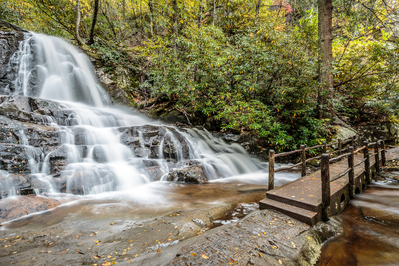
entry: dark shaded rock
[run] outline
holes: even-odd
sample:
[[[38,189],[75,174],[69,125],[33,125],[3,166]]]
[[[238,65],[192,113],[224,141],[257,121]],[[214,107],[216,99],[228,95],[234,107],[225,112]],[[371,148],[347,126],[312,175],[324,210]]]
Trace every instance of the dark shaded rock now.
[[[34,159],[36,162],[39,161],[42,153],[40,149],[28,146],[17,145],[7,144],[0,144],[0,161],[4,170],[11,173],[30,173],[31,171],[29,164],[29,159]]]
[[[34,147],[53,146],[57,146],[61,144],[60,136],[58,130],[60,129],[54,127],[35,124],[31,124],[23,123],[16,121],[0,115],[0,142],[7,144],[15,144],[30,145]]]
[[[167,181],[181,182],[190,183],[203,183],[207,181],[207,179],[202,167],[200,166],[192,166],[185,168],[181,169],[177,169],[170,172],[167,177]]]
[[[14,91],[13,82],[18,72],[18,65],[14,65],[10,64],[10,60],[13,55],[17,52],[19,47],[19,43],[24,40],[24,33],[16,31],[10,27],[3,25],[1,20],[0,23],[0,94],[8,94],[12,91]]]
[[[162,116],[159,117],[160,119],[165,121],[169,123],[174,123],[178,122],[183,123],[187,123],[187,120],[183,113],[180,112],[176,110],[172,110],[171,112],[167,113]]]

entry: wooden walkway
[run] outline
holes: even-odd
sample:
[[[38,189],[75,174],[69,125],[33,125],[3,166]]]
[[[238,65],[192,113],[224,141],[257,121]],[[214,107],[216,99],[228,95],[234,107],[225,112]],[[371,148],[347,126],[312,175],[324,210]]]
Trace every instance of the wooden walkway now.
[[[259,202],[259,209],[273,209],[285,214],[312,226],[322,219],[322,193],[321,170],[319,170],[294,181],[272,190],[268,191],[265,199]],[[350,199],[349,190],[349,173],[330,183],[330,207],[329,212],[331,216],[339,214],[347,205]],[[372,179],[366,180],[364,163],[354,167],[354,193],[361,193],[367,186]],[[330,176],[331,178],[340,174],[348,168],[348,160],[344,159],[329,166]],[[373,176],[376,172],[375,157],[370,155],[370,171]],[[354,157],[354,165],[360,163],[364,158],[363,154],[356,154]],[[386,155],[387,159],[396,156],[387,150]]]

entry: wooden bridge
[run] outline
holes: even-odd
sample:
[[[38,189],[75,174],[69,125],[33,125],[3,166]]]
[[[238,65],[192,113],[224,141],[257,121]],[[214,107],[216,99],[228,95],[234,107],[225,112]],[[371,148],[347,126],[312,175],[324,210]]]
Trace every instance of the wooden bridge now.
[[[285,214],[310,225],[314,225],[321,220],[327,221],[331,216],[339,214],[347,205],[354,195],[363,191],[372,180],[373,176],[380,171],[380,166],[385,166],[386,158],[386,154],[385,143],[383,139],[379,140],[375,139],[373,143],[363,142],[361,147],[355,150],[355,140],[353,138],[344,142],[339,139],[337,143],[325,144],[307,148],[303,144],[300,150],[277,154],[272,150],[269,153],[269,190],[266,194],[266,198],[259,202],[259,209],[273,209]],[[275,172],[286,171],[296,167],[301,167],[301,178],[277,188],[274,190],[274,180]],[[301,162],[287,167],[275,169],[275,158],[300,153]],[[306,163],[315,159],[320,160],[320,170],[307,174],[306,171]],[[306,158],[306,152],[311,150],[322,150],[322,154],[318,157]]]

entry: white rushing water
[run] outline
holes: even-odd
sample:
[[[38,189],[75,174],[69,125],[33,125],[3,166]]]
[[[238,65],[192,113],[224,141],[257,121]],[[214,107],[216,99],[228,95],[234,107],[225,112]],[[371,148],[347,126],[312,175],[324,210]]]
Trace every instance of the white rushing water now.
[[[148,136],[148,132],[138,129],[136,140],[140,143],[138,148],[133,149],[122,143],[122,128],[135,127],[145,125],[161,125],[111,106],[109,97],[97,81],[90,61],[84,54],[62,39],[41,34],[26,34],[25,41],[20,43],[20,50],[13,56],[14,63],[19,60],[19,74],[14,84],[16,89],[14,94],[35,97],[57,101],[74,111],[74,115],[69,118],[74,121],[73,126],[58,126],[54,120],[44,121],[48,124],[58,128],[61,133],[62,148],[67,155],[67,165],[61,172],[57,182],[65,182],[65,191],[81,194],[95,194],[113,191],[129,191],[149,182],[166,180],[169,173],[175,169],[187,168],[191,165],[200,165],[209,180],[227,179],[238,180],[244,181],[254,174],[266,183],[267,179],[266,165],[253,158],[238,144],[228,145],[223,140],[214,138],[211,133],[203,130],[193,129],[182,130],[171,127],[162,126],[163,134]],[[48,187],[51,192],[59,192],[51,172],[51,159],[56,150],[39,156],[32,150],[29,162],[32,173],[39,177]],[[20,144],[30,148],[27,138],[22,131]],[[34,90],[30,84],[32,75],[36,75],[38,81]],[[149,170],[159,171],[160,178],[154,179]],[[186,153],[184,149],[188,149],[188,159]],[[169,154],[165,150],[174,152]]]

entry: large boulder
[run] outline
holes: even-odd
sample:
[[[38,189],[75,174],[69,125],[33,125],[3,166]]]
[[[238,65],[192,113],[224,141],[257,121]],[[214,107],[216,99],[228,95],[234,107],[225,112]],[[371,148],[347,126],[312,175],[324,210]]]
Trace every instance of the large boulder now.
[[[179,182],[190,183],[203,183],[207,181],[207,179],[202,167],[200,166],[190,166],[185,168],[179,169],[175,169],[170,172],[167,177],[167,181]]]

